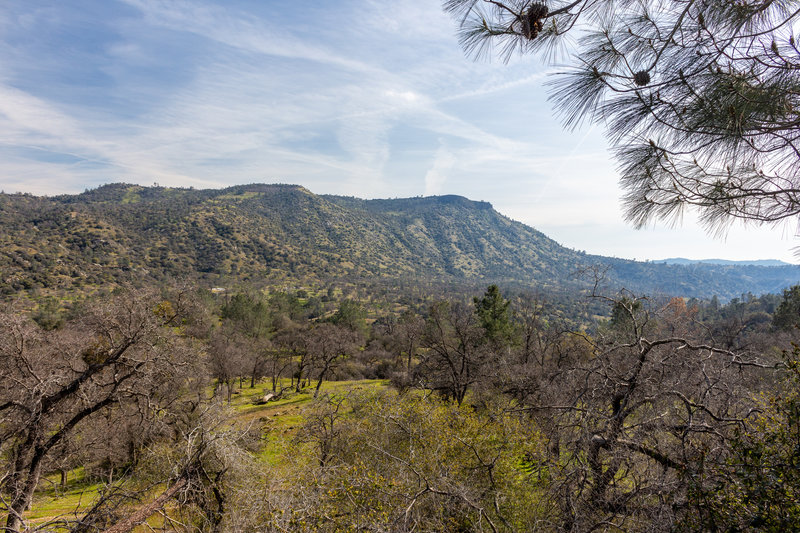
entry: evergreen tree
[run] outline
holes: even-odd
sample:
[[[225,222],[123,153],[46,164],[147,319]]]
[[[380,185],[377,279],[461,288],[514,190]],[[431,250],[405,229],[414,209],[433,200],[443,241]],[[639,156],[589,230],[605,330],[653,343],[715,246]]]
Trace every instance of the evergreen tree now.
[[[353,300],[347,299],[342,301],[337,311],[330,317],[329,321],[334,324],[338,325],[360,334],[366,337],[367,329],[366,318],[367,314],[362,304]]]
[[[225,320],[235,324],[245,335],[253,337],[260,337],[267,334],[269,322],[269,308],[267,304],[261,296],[256,294],[238,293],[233,296],[229,301],[224,304],[221,310],[221,317]]]
[[[553,102],[569,128],[588,120],[606,124],[619,161],[627,219],[639,228],[654,219],[677,219],[686,206],[696,206],[708,230],[720,230],[734,219],[769,224],[800,216],[800,172],[798,112],[800,105],[800,61],[794,35],[799,2],[787,0],[720,1],[716,0],[445,0],[444,9],[458,17],[462,47],[477,56],[491,52],[494,45],[506,59],[516,52],[545,54],[553,59],[567,55],[571,59],[551,84]],[[568,39],[577,32],[579,36],[574,45]]]
[[[784,290],[783,299],[779,305],[773,317],[773,325],[778,329],[790,330],[800,324],[800,285],[796,285],[788,289]]]
[[[482,298],[474,297],[475,312],[479,320],[480,324],[484,328],[486,338],[491,342],[500,345],[507,345],[511,343],[514,335],[514,326],[511,320],[511,316],[509,308],[510,302],[504,298],[497,285],[492,284],[488,288]]]

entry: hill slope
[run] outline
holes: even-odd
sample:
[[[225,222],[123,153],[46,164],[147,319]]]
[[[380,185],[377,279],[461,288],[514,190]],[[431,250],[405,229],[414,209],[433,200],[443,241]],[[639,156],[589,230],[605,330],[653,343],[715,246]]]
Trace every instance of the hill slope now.
[[[616,285],[642,292],[728,298],[747,292],[775,292],[800,280],[800,266],[772,267],[725,265],[673,265],[637,262],[587,255],[563,247],[538,231],[498,214],[490,204],[453,196],[384,200],[366,200],[334,196],[320,196],[294,185],[248,185],[219,190],[175,189],[112,184],[77,195],[42,197],[0,194],[0,290],[7,295],[30,289],[64,290],[106,283],[176,277],[208,283],[318,281],[339,277],[360,278],[417,278],[479,282],[512,282],[545,288],[581,285],[574,272],[592,264],[610,268],[608,278]]]

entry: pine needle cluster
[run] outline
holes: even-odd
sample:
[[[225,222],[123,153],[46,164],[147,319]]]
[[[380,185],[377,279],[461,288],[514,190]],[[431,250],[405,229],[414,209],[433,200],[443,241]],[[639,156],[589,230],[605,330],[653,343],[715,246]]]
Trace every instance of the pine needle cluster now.
[[[723,232],[735,220],[767,225],[800,218],[800,52],[793,34],[798,26],[799,0],[549,0],[545,2],[525,0],[445,0],[443,9],[457,17],[462,47],[476,57],[497,54],[506,60],[516,53],[544,55],[547,59],[569,58],[550,83],[552,101],[567,127],[573,128],[588,120],[606,126],[619,164],[627,220],[639,228],[655,220],[680,221],[686,207],[694,206],[708,231]],[[533,10],[543,15],[537,21],[535,37],[529,29],[528,14]]]

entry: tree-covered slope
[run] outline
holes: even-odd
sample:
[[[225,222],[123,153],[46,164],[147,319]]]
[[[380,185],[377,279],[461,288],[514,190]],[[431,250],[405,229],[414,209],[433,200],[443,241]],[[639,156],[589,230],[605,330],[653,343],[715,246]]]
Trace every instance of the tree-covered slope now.
[[[800,280],[800,268],[721,265],[672,265],[636,262],[587,255],[563,247],[539,232],[498,213],[487,202],[475,202],[456,196],[379,200],[316,195],[299,186],[254,184],[218,190],[173,189],[113,183],[78,195],[40,197],[0,194],[0,286],[6,295],[29,289],[61,290],[134,280],[145,281],[169,277],[215,283],[254,281],[269,283],[320,281],[340,277],[356,278],[389,277],[518,283],[543,288],[582,285],[575,273],[588,266],[609,267],[607,277],[611,283],[638,291],[683,295],[732,297],[747,292],[775,292]]]

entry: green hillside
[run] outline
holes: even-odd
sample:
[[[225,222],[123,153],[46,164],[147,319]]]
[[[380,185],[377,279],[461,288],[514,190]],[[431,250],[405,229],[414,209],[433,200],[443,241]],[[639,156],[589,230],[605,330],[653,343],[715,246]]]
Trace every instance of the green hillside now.
[[[7,296],[23,291],[62,291],[122,282],[179,278],[207,283],[311,283],[340,278],[357,279],[392,278],[476,282],[509,282],[545,289],[585,286],[575,273],[587,266],[610,267],[607,276],[612,285],[642,292],[689,296],[731,298],[746,292],[776,292],[800,280],[800,268],[729,265],[673,265],[636,262],[589,255],[565,248],[532,228],[504,217],[487,204],[455,196],[378,200],[316,195],[299,186],[253,184],[218,190],[178,189],[111,184],[76,195],[49,197],[1,194],[0,201],[0,290]]]

